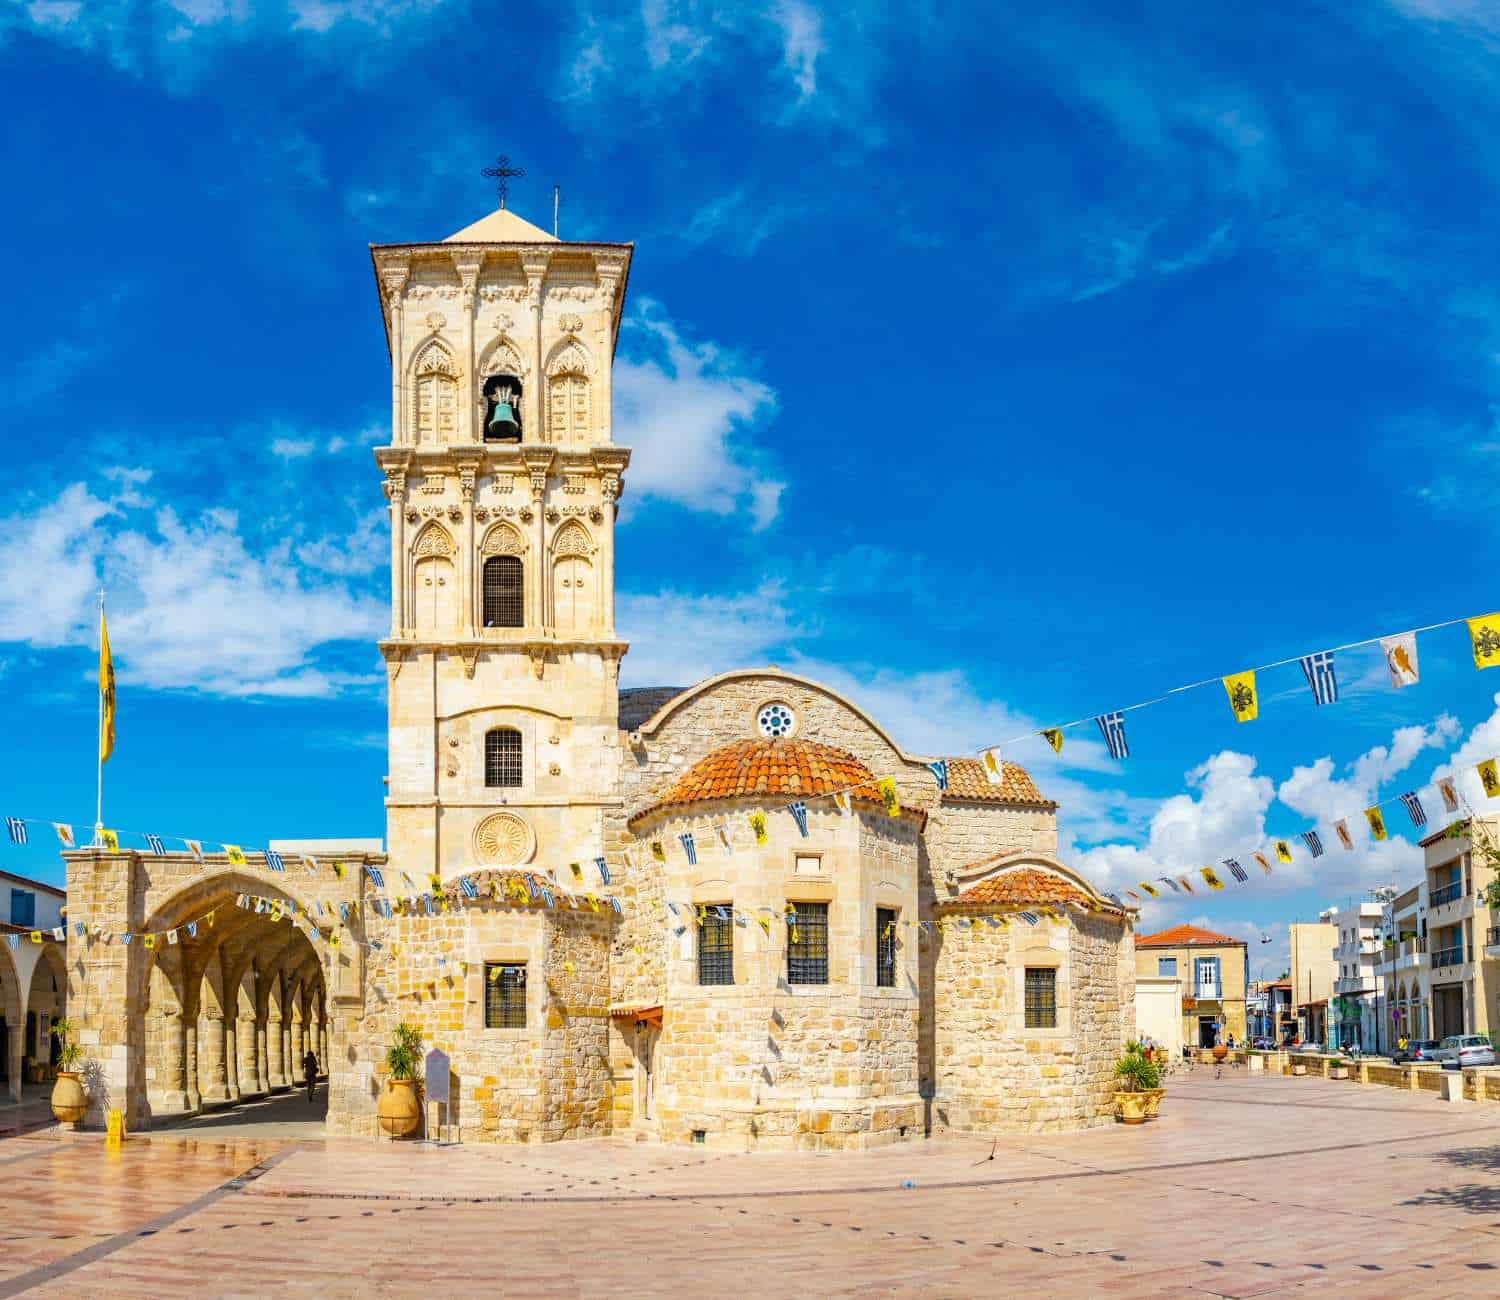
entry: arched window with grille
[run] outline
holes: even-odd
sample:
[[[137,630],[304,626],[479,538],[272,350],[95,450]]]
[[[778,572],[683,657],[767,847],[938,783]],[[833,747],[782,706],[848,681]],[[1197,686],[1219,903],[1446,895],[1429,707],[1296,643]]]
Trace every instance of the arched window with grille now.
[[[522,560],[510,554],[486,558],[483,568],[483,623],[484,627],[519,628],[524,625],[524,594]]]
[[[523,773],[522,754],[522,738],[519,731],[508,728],[498,728],[488,731],[485,738],[485,786],[492,788],[512,788],[521,786]]]

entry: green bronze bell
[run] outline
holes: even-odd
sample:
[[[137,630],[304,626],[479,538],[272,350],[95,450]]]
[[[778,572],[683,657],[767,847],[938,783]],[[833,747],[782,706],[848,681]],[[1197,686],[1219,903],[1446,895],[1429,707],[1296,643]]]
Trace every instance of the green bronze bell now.
[[[508,440],[520,440],[520,426],[510,402],[499,397],[495,402],[494,407],[486,428],[486,437],[491,439]]]

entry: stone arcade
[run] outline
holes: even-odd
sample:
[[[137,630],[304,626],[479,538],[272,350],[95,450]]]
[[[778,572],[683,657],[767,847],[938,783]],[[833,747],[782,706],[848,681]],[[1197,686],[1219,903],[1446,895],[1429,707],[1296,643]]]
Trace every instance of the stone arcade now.
[[[391,515],[391,630],[380,646],[390,680],[387,844],[285,843],[286,873],[209,857],[75,850],[66,856],[71,914],[91,935],[68,942],[68,1003],[96,1065],[90,1121],[123,1104],[132,1124],[284,1085],[308,1041],[328,1066],[330,1131],[373,1136],[384,1049],[400,1020],[452,1056],[454,1121],[466,1140],[536,1141],[630,1133],[731,1147],[856,1147],[952,1128],[994,1132],[1052,1131],[1106,1121],[1111,1111],[1111,1065],[1134,1018],[1133,916],[1056,860],[1055,806],[1014,763],[992,784],[976,759],[950,759],[950,788],[940,796],[925,756],[909,755],[868,715],[825,685],[773,669],[729,672],[689,688],[620,689],[621,642],[614,626],[614,525],[630,451],[612,441],[610,377],[632,246],[561,242],[502,209],[442,242],[377,246],[371,250],[392,364],[392,437],[376,454]],[[94,934],[176,931],[150,948],[96,940]],[[546,906],[542,892],[597,897],[595,907]],[[875,782],[893,777],[901,812],[889,815]],[[374,898],[435,898],[384,916]],[[238,894],[279,901],[264,913],[235,906]],[[805,833],[788,804],[806,801]]]

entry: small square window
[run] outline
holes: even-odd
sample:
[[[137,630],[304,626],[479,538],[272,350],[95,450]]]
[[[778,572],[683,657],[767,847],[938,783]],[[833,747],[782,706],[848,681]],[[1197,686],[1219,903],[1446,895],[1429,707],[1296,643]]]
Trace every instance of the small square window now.
[[[815,854],[800,854],[795,854],[795,874],[820,874],[822,870],[822,862],[821,855]]]
[[[1158,959],[1158,977],[1175,977],[1177,974],[1177,959],[1174,957],[1168,958],[1164,957]]]
[[[1056,970],[1052,968],[1025,968],[1025,1028],[1056,1028]]]
[[[485,992],[485,1028],[524,1028],[526,1024],[526,964],[502,963],[484,963]]]

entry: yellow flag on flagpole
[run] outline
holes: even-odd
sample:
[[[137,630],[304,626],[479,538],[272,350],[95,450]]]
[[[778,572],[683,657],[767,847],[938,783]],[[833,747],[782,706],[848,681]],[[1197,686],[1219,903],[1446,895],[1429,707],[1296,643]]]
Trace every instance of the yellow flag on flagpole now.
[[[100,641],[98,683],[101,700],[99,746],[99,758],[101,763],[110,757],[114,746],[115,734],[115,678],[105,616],[101,605],[100,618]]]
[[[1232,710],[1237,721],[1241,723],[1256,719],[1258,715],[1258,700],[1254,669],[1244,672],[1227,676],[1222,679]]]

